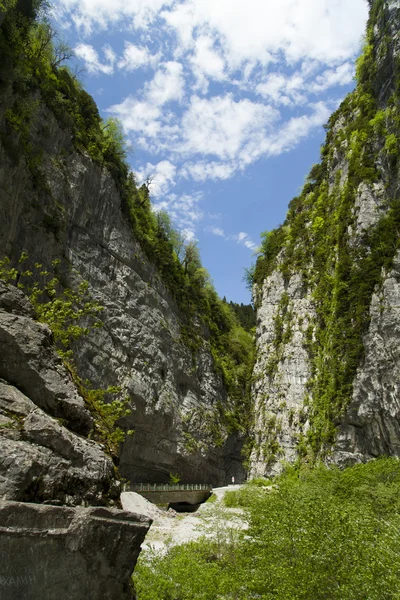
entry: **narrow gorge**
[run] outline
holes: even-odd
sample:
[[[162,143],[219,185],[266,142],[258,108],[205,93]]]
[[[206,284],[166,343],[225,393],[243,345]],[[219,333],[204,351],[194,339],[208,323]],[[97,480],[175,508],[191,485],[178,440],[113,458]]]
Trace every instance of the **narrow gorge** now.
[[[209,483],[216,487],[281,473],[285,466],[324,463],[342,468],[383,456],[400,457],[400,198],[400,5],[398,0],[370,0],[370,14],[363,52],[357,62],[357,84],[328,121],[320,163],[313,166],[300,194],[290,202],[286,220],[278,229],[265,233],[252,277],[257,325],[255,335],[241,324],[228,303],[219,299],[200,260],[196,246],[181,239],[167,218],[152,210],[148,185],[139,186],[128,165],[116,122],[103,123],[95,103],[67,67],[59,65],[51,41],[42,44],[47,28],[40,20],[40,3],[29,0],[0,1],[0,557],[0,599],[135,599],[130,578],[151,520],[120,509],[120,493],[133,482],[167,483],[173,476],[186,483]],[[64,349],[61,336],[38,308],[41,296],[50,307],[59,298],[64,322],[80,288],[98,312],[94,321],[84,310]],[[117,396],[121,410],[109,429],[105,406]],[[110,442],[114,425],[121,436]]]

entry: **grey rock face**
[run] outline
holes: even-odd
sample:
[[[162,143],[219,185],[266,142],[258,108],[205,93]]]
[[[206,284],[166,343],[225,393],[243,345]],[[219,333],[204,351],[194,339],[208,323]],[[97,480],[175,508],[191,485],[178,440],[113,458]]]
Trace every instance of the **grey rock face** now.
[[[220,376],[216,374],[205,331],[203,348],[194,356],[181,340],[181,328],[184,321],[174,301],[133,237],[131,227],[121,208],[121,200],[111,176],[88,157],[73,150],[69,134],[61,129],[50,112],[41,105],[32,132],[35,147],[43,151],[42,169],[50,192],[34,186],[16,139],[7,131],[9,145],[16,144],[14,156],[0,144],[0,256],[9,255],[16,260],[24,250],[29,256],[28,264],[39,262],[48,267],[53,259],[63,259],[61,277],[66,286],[84,279],[89,282],[91,295],[105,308],[100,316],[105,326],[79,342],[76,357],[79,373],[96,387],[120,386],[129,397],[132,414],[122,425],[136,432],[124,445],[120,465],[122,475],[134,481],[167,481],[171,472],[179,474],[184,481],[226,484],[226,469],[238,479],[243,477],[239,439],[221,431],[226,444],[221,448],[216,446],[212,433],[213,423],[219,419],[217,405],[226,401],[226,392]],[[23,383],[10,371],[10,380],[24,392]],[[35,335],[42,335],[44,346],[47,334],[42,326],[36,326]],[[17,318],[8,314],[6,318],[8,325],[20,326]],[[50,403],[49,389],[44,396],[38,393],[38,402]],[[0,130],[5,129],[4,112],[6,105],[0,111]],[[30,357],[30,376],[34,373],[34,358]],[[7,98],[12,104],[12,93]]]
[[[363,233],[378,222],[381,216],[385,214],[387,207],[384,185],[381,181],[373,184],[362,183],[359,187],[354,204],[354,211],[356,215],[356,222],[353,230],[349,231],[352,245],[359,243]]]
[[[364,336],[365,357],[363,365],[359,368],[355,382],[352,400],[339,430],[332,459],[336,463],[345,465],[360,462],[382,455],[400,455],[400,350],[398,341],[400,336],[400,255],[398,254],[394,262],[393,268],[385,277],[381,289],[373,296],[370,309],[371,321],[368,333]]]
[[[375,85],[376,95],[380,105],[384,105],[394,90],[395,86],[396,61],[400,55],[400,34],[398,25],[400,20],[400,4],[398,0],[385,0],[385,10],[383,14],[383,20],[376,25],[376,33],[384,32],[377,50],[377,63],[378,71]],[[388,39],[390,39],[390,51],[387,53],[385,45]]]
[[[31,315],[32,308],[28,309],[28,317],[21,314],[23,307],[22,301],[17,289],[13,293],[11,287],[0,283],[0,290],[7,290],[8,301],[4,305],[11,305],[12,312],[7,312],[0,308],[0,377],[12,384],[24,392],[29,390],[29,395],[35,404],[55,417],[64,419],[68,426],[79,433],[85,434],[89,432],[92,426],[92,420],[88,411],[85,407],[83,400],[77,393],[75,388],[52,345],[52,334],[48,327],[32,320]],[[15,303],[12,302],[12,293],[16,297]]]
[[[257,359],[254,370],[253,396],[255,403],[254,449],[250,461],[251,465],[250,476],[254,477],[275,474],[281,470],[280,458],[291,463],[296,457],[296,442],[299,429],[305,432],[307,428],[304,410],[304,402],[307,382],[310,375],[309,361],[306,346],[305,333],[315,314],[310,297],[305,294],[300,275],[296,275],[291,278],[288,285],[285,284],[282,274],[276,271],[264,283],[262,291],[262,302],[257,311]],[[280,316],[282,299],[285,294],[290,298],[287,310],[286,329],[291,328],[289,341],[280,347],[275,347],[275,321]],[[271,360],[276,363],[275,370],[271,365]]]
[[[112,461],[96,443],[83,437],[78,433],[87,432],[92,424],[92,420],[68,373],[61,363],[51,343],[51,336],[48,328],[30,318],[34,311],[20,290],[1,284],[0,305],[6,306],[11,312],[0,309],[0,436],[0,495],[2,499],[76,505],[83,502],[91,504],[104,504],[117,497],[119,490],[115,478]],[[7,303],[1,302],[7,295]]]
[[[317,377],[318,364],[314,363],[315,370],[313,374],[307,349],[314,340],[316,313],[313,304],[313,248],[309,248],[310,256],[307,266],[310,279],[307,291],[303,290],[298,274],[292,273],[284,279],[278,269],[271,274],[256,291],[261,301],[257,313],[257,357],[253,390],[256,412],[254,432],[255,446],[251,458],[250,475],[269,475],[281,471],[283,461],[293,462],[297,456],[298,441],[309,429],[308,415],[313,377]],[[382,272],[382,279],[371,299],[369,328],[363,339],[364,356],[358,367],[350,402],[343,415],[335,421],[336,440],[327,461],[340,465],[348,465],[369,460],[380,455],[400,456],[400,355],[399,351],[400,327],[400,256],[396,255],[391,272]],[[385,136],[372,139],[375,166],[379,175],[375,184],[369,181],[361,182],[356,191],[351,213],[353,218],[347,231],[349,247],[353,250],[359,249],[367,232],[374,228],[398,194],[399,186],[398,164],[394,169],[383,149]],[[400,1],[386,0],[378,5],[382,10],[375,29],[377,72],[375,83],[376,97],[379,107],[383,109],[394,90],[397,62],[400,55]],[[346,113],[338,118],[331,131],[331,150],[327,175],[329,193],[346,193],[351,153],[348,140],[340,132],[355,118],[355,114]],[[285,295],[287,308],[283,336],[288,326],[291,332],[283,346],[276,345],[276,327]],[[322,349],[319,359],[329,365],[330,354]],[[326,276],[331,277],[333,272],[327,264]],[[271,370],[271,356],[275,366]]]
[[[2,600],[45,600],[49,599],[70,600],[133,600],[134,594],[131,586],[130,577],[140,551],[140,547],[151,523],[146,517],[119,510],[102,508],[71,508],[2,501],[0,507],[0,596]]]
[[[13,314],[34,318],[34,311],[32,306],[25,294],[13,285],[8,285],[0,280],[0,310]]]

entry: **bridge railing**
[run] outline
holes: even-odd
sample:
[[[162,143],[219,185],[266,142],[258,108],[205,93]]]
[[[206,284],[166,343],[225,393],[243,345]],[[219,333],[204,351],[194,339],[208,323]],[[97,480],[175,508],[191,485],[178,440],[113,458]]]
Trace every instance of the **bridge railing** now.
[[[149,492],[172,491],[212,491],[212,484],[157,484],[139,483],[134,484],[127,484],[125,489],[130,491],[137,492]]]

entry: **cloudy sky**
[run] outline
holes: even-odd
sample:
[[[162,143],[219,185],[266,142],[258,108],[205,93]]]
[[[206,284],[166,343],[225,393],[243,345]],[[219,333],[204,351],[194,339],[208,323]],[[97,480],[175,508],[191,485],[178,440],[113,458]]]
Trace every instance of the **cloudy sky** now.
[[[86,89],[94,96],[103,117],[114,116],[119,118],[131,143],[130,163],[139,183],[150,179],[153,205],[167,210],[188,239],[198,239],[204,265],[209,271],[219,294],[238,302],[250,300],[243,282],[243,270],[252,264],[262,231],[271,229],[283,221],[289,200],[300,190],[309,169],[319,159],[319,149],[324,137],[323,125],[348,91],[354,87],[354,60],[359,52],[367,16],[367,0],[55,0],[54,17],[58,31],[75,51],[77,67],[84,67],[81,77]]]

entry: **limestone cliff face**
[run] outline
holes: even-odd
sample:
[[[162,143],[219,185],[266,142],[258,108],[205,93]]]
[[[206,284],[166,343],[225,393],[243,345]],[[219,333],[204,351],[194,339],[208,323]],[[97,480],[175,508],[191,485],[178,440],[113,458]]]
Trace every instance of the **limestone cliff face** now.
[[[121,488],[111,459],[100,444],[87,438],[93,427],[93,420],[54,348],[52,334],[47,326],[37,322],[32,307],[20,290],[0,282],[0,594],[3,600],[35,599],[57,597],[61,599],[114,598],[130,600],[134,597],[130,577],[151,521],[145,517],[117,509]]]
[[[400,131],[399,109],[400,3],[394,0],[372,1],[365,52],[358,65],[358,86],[330,120],[321,165],[314,167],[301,195],[292,201],[286,221],[267,241],[257,267],[255,291],[257,306],[257,359],[253,389],[255,404],[254,446],[251,459],[251,475],[263,475],[281,471],[283,461],[293,462],[300,456],[311,459],[318,455],[339,465],[362,462],[382,454],[400,456],[400,396],[399,383],[400,287],[399,218],[398,199],[400,187],[399,165]]]
[[[177,473],[186,481],[225,483],[226,473],[240,477],[243,473],[240,457],[240,440],[228,435],[221,425],[222,446],[216,447],[213,429],[219,422],[217,407],[226,401],[226,392],[220,376],[216,374],[207,339],[207,331],[202,332],[204,344],[194,356],[181,339],[182,316],[155,269],[133,237],[131,227],[121,208],[121,199],[111,175],[85,155],[74,150],[69,132],[61,129],[53,114],[36,98],[38,109],[29,134],[36,153],[40,153],[43,180],[38,183],[33,180],[19,138],[7,125],[5,118],[7,107],[12,106],[16,99],[11,90],[5,93],[0,115],[1,140],[0,147],[0,257],[7,255],[15,259],[25,250],[31,263],[37,261],[50,266],[52,259],[62,259],[63,281],[68,285],[83,278],[89,282],[91,295],[105,308],[101,316],[104,326],[78,345],[76,358],[80,373],[98,387],[120,385],[129,397],[132,413],[125,425],[136,432],[124,445],[119,469],[123,476],[134,481],[168,481],[170,472]]]

